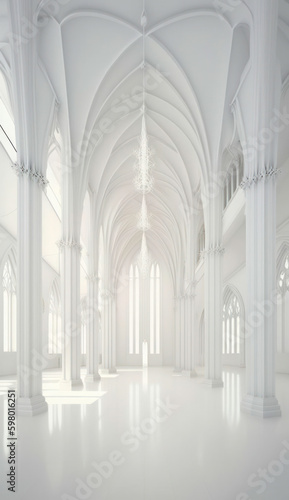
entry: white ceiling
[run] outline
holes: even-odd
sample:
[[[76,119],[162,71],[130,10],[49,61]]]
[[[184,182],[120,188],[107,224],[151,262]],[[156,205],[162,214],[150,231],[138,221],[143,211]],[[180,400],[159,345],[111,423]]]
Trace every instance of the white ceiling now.
[[[252,25],[251,13],[247,6],[251,2],[227,2],[229,8],[224,12],[216,0],[145,0],[147,19],[145,46],[147,83],[146,102],[147,127],[155,165],[155,188],[148,198],[149,211],[153,213],[153,227],[148,236],[148,246],[157,258],[164,259],[175,277],[178,264],[183,262],[188,234],[187,208],[192,206],[195,194],[206,180],[210,171],[218,170],[223,151],[234,138],[234,123],[230,105],[236,93],[249,58],[249,38]],[[34,2],[46,26],[38,30],[38,55],[41,78],[45,79],[52,95],[56,95],[59,103],[58,122],[64,144],[70,144],[73,151],[86,149],[79,162],[77,187],[81,207],[88,187],[97,194],[97,216],[95,232],[104,224],[113,266],[117,268],[140,247],[141,235],[136,229],[136,212],[140,209],[141,197],[133,189],[134,157],[141,128],[142,43],[141,16],[144,3],[140,0],[61,0],[53,2],[54,11],[49,0]],[[280,0],[278,51],[283,81],[288,77],[289,5],[285,0]],[[7,44],[9,29],[6,0],[0,0],[0,45],[2,58],[10,66]],[[38,86],[38,108],[43,121],[47,119],[47,91],[43,84]],[[282,163],[289,156],[287,141],[280,143]],[[54,253],[48,236],[44,254]],[[54,214],[50,222],[47,208],[47,227],[55,227]],[[83,230],[83,238],[87,246],[88,232],[87,223]],[[59,166],[54,158],[54,173],[59,176]]]

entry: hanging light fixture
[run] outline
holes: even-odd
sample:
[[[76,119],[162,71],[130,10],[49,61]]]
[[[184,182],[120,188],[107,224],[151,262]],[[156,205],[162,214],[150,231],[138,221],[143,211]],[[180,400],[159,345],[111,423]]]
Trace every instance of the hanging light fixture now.
[[[143,2],[143,11],[141,17],[141,24],[143,31],[143,59],[142,63],[143,77],[143,103],[142,110],[143,114],[142,121],[141,133],[139,141],[139,147],[135,154],[136,156],[136,165],[135,163],[136,175],[134,181],[135,187],[137,191],[142,193],[143,195],[149,193],[153,187],[154,180],[151,174],[151,171],[154,165],[152,159],[152,154],[149,147],[145,116],[146,109],[145,104],[145,28],[147,23],[147,19],[145,9],[145,2]]]
[[[137,226],[139,230],[146,231],[150,229],[151,227],[150,219],[150,215],[148,213],[147,207],[146,200],[145,196],[143,196],[141,209],[138,215],[138,221]]]
[[[146,199],[146,194],[152,191],[153,187],[154,181],[151,171],[154,165],[152,160],[152,156],[149,144],[146,126],[145,117],[146,108],[145,107],[145,28],[147,23],[147,19],[145,11],[145,0],[143,0],[143,11],[141,17],[141,25],[143,29],[143,61],[142,65],[143,75],[143,100],[142,113],[143,111],[141,133],[139,141],[139,147],[135,154],[136,154],[136,165],[135,163],[136,175],[134,181],[135,187],[138,192],[142,193],[142,202],[141,209],[138,216],[138,229],[142,230],[142,236],[141,249],[137,258],[137,262],[142,278],[146,278],[150,271],[151,259],[148,251],[145,232],[151,228],[150,219],[147,208]]]
[[[142,239],[141,249],[137,260],[138,267],[139,267],[142,278],[146,278],[148,276],[151,264],[151,259],[148,251],[145,232],[143,232]]]
[[[151,174],[151,170],[153,166],[151,151],[148,144],[148,139],[145,120],[145,115],[143,115],[142,122],[142,127],[141,134],[139,142],[139,148],[136,152],[136,157],[137,159],[135,167],[136,169],[136,176],[134,181],[136,190],[142,194],[146,194],[152,191],[154,180]]]

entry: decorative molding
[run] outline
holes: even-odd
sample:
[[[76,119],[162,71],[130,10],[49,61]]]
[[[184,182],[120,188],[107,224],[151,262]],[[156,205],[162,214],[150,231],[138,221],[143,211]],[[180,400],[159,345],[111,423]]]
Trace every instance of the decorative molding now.
[[[246,267],[246,262],[244,261],[233,271],[227,276],[225,276],[223,280],[224,286],[227,286],[229,283],[233,278],[236,275],[240,272]]]
[[[82,246],[73,239],[67,240],[62,239],[62,240],[57,241],[57,243],[56,243],[60,250],[61,250],[66,247],[71,248],[75,248],[79,250],[81,253],[82,247]]]
[[[218,246],[211,246],[207,249],[202,250],[201,254],[202,256],[208,254],[206,255],[217,254],[223,254],[225,252],[225,248],[220,245],[216,245]]]
[[[100,295],[102,299],[113,299],[115,297],[115,293],[114,293],[108,289],[102,289]]]
[[[90,282],[94,283],[98,283],[100,281],[100,277],[96,274],[90,274],[86,276],[86,279]]]
[[[251,188],[252,185],[257,183],[263,180],[277,176],[281,171],[281,169],[277,169],[274,167],[270,167],[269,169],[265,169],[250,177],[248,176],[243,178],[242,182],[240,183],[240,187],[244,190]]]
[[[190,282],[189,280],[185,289],[185,298],[196,297],[195,289],[197,284],[197,281],[195,280],[191,280]]]
[[[45,177],[44,175],[39,172],[35,170],[32,170],[31,167],[27,168],[22,164],[14,163],[11,167],[15,173],[18,177],[21,175],[27,175],[30,179],[34,181],[43,189],[45,189],[49,183],[49,182]]]

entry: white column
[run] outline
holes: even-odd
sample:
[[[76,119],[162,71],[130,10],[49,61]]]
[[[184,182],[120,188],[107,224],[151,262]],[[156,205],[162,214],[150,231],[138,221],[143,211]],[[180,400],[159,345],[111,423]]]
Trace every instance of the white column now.
[[[276,286],[276,254],[275,250],[276,234],[276,181],[273,169],[271,173],[265,170],[252,184],[249,179],[244,181],[246,192],[247,234],[247,280],[248,290],[247,295],[248,299],[246,325],[246,370],[247,374],[246,393],[241,404],[242,410],[256,416],[265,417],[278,416],[282,414],[275,393],[275,337],[277,329],[276,300],[274,293]]]
[[[111,339],[111,347],[110,352],[111,350],[110,363],[109,372],[111,373],[115,373],[117,372],[116,367],[116,337],[117,333],[116,328],[116,306],[117,308],[116,300],[116,296],[114,293],[111,299],[111,314],[112,318]],[[141,345],[140,348],[141,350]]]
[[[62,332],[63,336],[62,347],[62,378],[60,382],[60,389],[71,389],[75,386],[83,384],[80,376],[81,360],[81,323],[80,300],[80,256],[81,248],[78,241],[73,240],[63,239],[58,243],[60,250],[61,297],[62,317]]]
[[[87,331],[87,350],[86,359],[87,373],[85,379],[86,382],[92,382],[100,380],[99,369],[99,321],[98,298],[98,290],[99,278],[94,275],[87,276],[88,284],[88,298]]]
[[[180,356],[181,370],[185,370],[185,347],[186,349],[185,340],[185,296],[182,295],[179,300],[180,300]]]
[[[17,344],[18,402],[17,407],[19,415],[32,416],[47,410],[47,404],[42,394],[42,366],[39,362],[42,352],[42,226],[42,193],[41,186],[45,186],[46,182],[43,176],[34,170],[22,166],[15,165],[14,169],[19,177],[18,182],[18,254],[17,307]]]
[[[222,308],[223,302],[222,263],[224,250],[222,246],[222,199],[221,190],[212,197],[207,197],[207,205],[205,209],[206,236],[205,257],[205,358],[205,375],[206,383],[213,387],[223,387],[222,374]]]
[[[197,375],[195,368],[196,352],[196,343],[194,327],[195,307],[195,302],[194,283],[192,282],[187,290],[185,301],[186,323],[186,346],[185,350],[186,354],[185,367],[186,372],[188,373],[190,377],[196,377]]]
[[[109,373],[116,373],[116,302],[114,294],[108,290],[104,290],[103,295],[103,351],[103,368]]]
[[[179,296],[176,296],[175,299],[175,361],[174,372],[178,373],[181,372],[181,355],[180,357],[181,350],[180,341],[181,337],[180,332],[180,324],[181,326],[180,317],[180,302],[181,300]]]
[[[31,416],[47,410],[47,405],[42,394],[42,246],[42,188],[47,182],[44,177],[46,166],[43,160],[45,156],[41,143],[41,131],[37,137],[40,120],[45,120],[45,116],[40,118],[36,97],[37,77],[37,37],[23,32],[23,18],[28,23],[33,20],[34,12],[34,2],[30,0],[12,0],[7,3],[10,25],[10,49],[17,150],[17,164],[13,167],[19,176],[18,185],[18,221],[17,240],[18,247],[17,278],[17,367],[18,383],[17,408],[18,414]]]
[[[246,393],[240,406],[243,411],[259,417],[273,417],[281,415],[281,410],[275,395],[275,338],[277,326],[276,315],[276,299],[273,294],[276,287],[276,165],[276,136],[251,152],[249,156],[245,150],[245,173],[242,186],[246,191],[246,236],[247,294],[246,342]],[[278,17],[278,3],[274,0],[255,0],[253,9],[254,21],[251,44],[252,62],[252,91],[254,98],[252,105],[252,119],[246,124],[248,137],[261,137],[263,132],[272,133],[270,125],[276,106],[276,77],[277,73],[276,52]]]
[[[87,278],[88,292],[87,337],[86,361],[87,373],[85,379],[88,383],[96,381],[100,379],[99,368],[99,338],[100,334],[99,329],[99,305],[98,301],[99,291],[99,285],[100,279],[98,276],[98,256],[99,242],[96,236],[95,228],[96,226],[96,204],[97,200],[95,192],[89,191],[90,207],[90,230],[89,239],[88,262],[88,274]]]

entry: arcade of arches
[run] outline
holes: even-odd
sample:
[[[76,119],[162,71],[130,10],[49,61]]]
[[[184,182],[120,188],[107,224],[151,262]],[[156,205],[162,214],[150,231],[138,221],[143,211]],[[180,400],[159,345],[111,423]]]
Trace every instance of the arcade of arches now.
[[[245,426],[264,425],[288,425],[289,353],[289,8],[288,0],[121,0],[0,0],[0,194],[0,320],[0,383],[17,387],[17,416],[28,437],[31,420],[38,426],[47,418],[46,436],[63,423],[69,407],[74,420],[78,401],[81,421],[92,425],[93,408],[97,408],[99,436],[111,436],[105,426],[115,412],[120,413],[123,431],[141,422],[155,402],[173,400],[161,413],[173,419],[173,406],[182,408],[184,428],[196,414],[202,422],[215,407],[221,427],[225,420],[232,433],[237,421]],[[257,490],[237,478],[216,486],[222,493],[213,496],[197,482],[189,488],[202,500],[213,498],[249,500]],[[81,498],[65,477],[65,492],[60,478],[43,493],[37,486],[22,498]],[[152,489],[136,497],[153,500],[193,498],[180,488],[178,494],[159,489],[151,476],[149,484]],[[281,499],[286,473],[275,486],[267,481],[264,499]],[[268,463],[280,455],[283,437],[278,446],[263,451]],[[86,477],[89,466],[76,462],[76,477]],[[248,476],[266,464],[250,459],[251,468]],[[112,478],[105,498],[116,499]],[[137,490],[126,490],[122,483],[123,498],[132,498]],[[121,400],[133,402],[126,417]],[[181,418],[172,434],[182,432]],[[204,449],[200,446],[198,461],[202,464]],[[144,482],[140,467],[135,476]],[[202,400],[205,410],[194,410]],[[191,407],[187,412],[183,390]],[[194,481],[182,472],[184,482]],[[165,457],[166,444],[159,444]],[[175,440],[176,456],[181,452]]]

